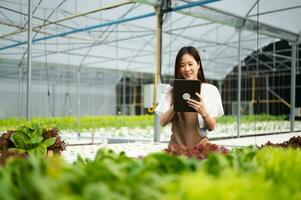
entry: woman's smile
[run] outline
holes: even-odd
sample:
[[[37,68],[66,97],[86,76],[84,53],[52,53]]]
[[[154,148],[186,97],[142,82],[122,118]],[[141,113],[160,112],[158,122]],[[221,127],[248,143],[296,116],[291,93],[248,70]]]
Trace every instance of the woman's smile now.
[[[180,65],[180,69],[181,75],[182,75],[184,79],[197,80],[198,71],[200,66],[199,65],[196,61],[192,56],[188,54],[184,54],[182,57]]]

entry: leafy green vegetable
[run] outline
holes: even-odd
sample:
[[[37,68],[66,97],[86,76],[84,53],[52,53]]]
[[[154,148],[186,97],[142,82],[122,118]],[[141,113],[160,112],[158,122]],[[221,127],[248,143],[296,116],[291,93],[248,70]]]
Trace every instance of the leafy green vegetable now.
[[[47,148],[54,144],[56,140],[56,137],[54,137],[48,138],[44,140],[43,135],[43,127],[41,123],[36,121],[30,121],[32,122],[28,122],[21,126],[17,128],[15,132],[11,135],[10,139],[13,143],[14,144],[16,149],[22,149],[26,151],[30,156],[45,157],[47,156]]]
[[[271,148],[257,149],[251,147],[240,149],[235,149],[226,155],[218,154],[212,154],[205,160],[200,161],[180,156],[172,156],[162,153],[151,154],[143,158],[129,158],[124,153],[116,154],[107,150],[99,150],[94,160],[78,158],[76,162],[68,164],[59,157],[46,158],[42,159],[33,158],[24,160],[18,159],[12,159],[0,168],[0,199],[8,200],[12,199],[21,200],[37,199],[46,200],[50,199],[79,200],[83,199],[126,200],[146,200],[150,199],[159,200],[180,200],[211,199],[236,200],[240,199],[251,200],[255,198],[259,200],[274,199],[282,199],[299,200],[301,195],[301,152],[296,149],[279,149]]]

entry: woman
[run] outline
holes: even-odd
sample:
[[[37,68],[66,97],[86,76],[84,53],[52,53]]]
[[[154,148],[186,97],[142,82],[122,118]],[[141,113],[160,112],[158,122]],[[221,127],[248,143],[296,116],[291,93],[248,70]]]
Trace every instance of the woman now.
[[[176,56],[175,65],[175,72],[174,79],[201,80],[201,95],[196,93],[200,100],[199,101],[191,99],[187,101],[188,105],[196,110],[196,112],[175,112],[173,106],[173,89],[171,86],[165,95],[161,97],[159,103],[156,108],[156,113],[158,113],[160,117],[160,125],[164,126],[171,123],[172,136],[171,134],[170,144],[176,144],[190,148],[191,148],[200,143],[205,143],[209,141],[205,134],[206,129],[210,131],[214,129],[216,125],[216,118],[221,116],[224,114],[220,94],[218,90],[214,85],[207,83],[204,74],[200,56],[198,52],[194,47],[189,46],[187,47],[182,47]]]

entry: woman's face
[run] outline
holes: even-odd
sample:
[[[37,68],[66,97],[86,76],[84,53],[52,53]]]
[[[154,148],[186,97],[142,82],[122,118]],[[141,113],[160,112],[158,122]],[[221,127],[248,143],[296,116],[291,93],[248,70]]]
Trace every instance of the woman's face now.
[[[188,54],[184,54],[181,59],[180,66],[180,72],[184,79],[197,80],[198,71],[200,67],[196,60],[192,56]]]

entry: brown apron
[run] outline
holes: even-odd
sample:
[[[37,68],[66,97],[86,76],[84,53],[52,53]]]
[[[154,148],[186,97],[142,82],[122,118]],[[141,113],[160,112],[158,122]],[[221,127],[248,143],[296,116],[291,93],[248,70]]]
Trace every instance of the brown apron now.
[[[170,144],[176,144],[190,148],[191,148],[198,144],[198,143],[202,143],[209,142],[206,136],[202,136],[201,133],[198,121],[198,116],[196,112],[176,112],[172,120],[172,124],[171,127],[172,133],[170,141]]]

